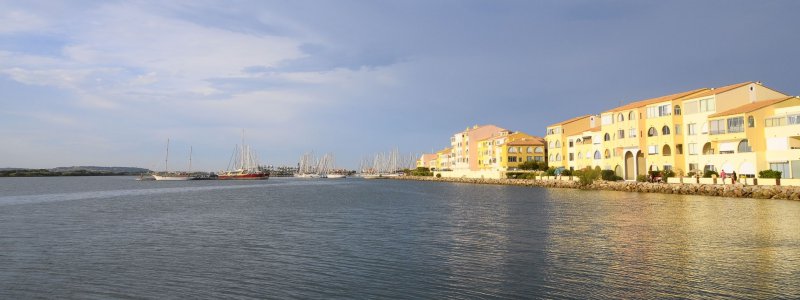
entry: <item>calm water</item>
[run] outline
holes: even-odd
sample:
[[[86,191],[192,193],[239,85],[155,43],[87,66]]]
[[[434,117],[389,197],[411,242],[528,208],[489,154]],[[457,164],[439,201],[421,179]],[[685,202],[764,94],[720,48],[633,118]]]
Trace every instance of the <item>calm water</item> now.
[[[136,182],[130,177],[0,178],[0,298],[325,298],[617,298],[687,297],[692,298],[800,298],[800,202],[702,197],[383,180],[311,180],[274,178],[264,182],[197,181],[193,182]]]

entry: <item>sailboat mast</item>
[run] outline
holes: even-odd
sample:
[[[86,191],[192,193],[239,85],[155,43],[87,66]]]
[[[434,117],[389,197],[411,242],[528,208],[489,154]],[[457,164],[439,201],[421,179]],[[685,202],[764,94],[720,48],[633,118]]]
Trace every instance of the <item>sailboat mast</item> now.
[[[189,161],[189,170],[187,171],[191,172],[192,168],[192,146],[190,146]]]
[[[168,172],[168,165],[169,147],[169,139],[168,137],[166,149],[165,164],[165,172]]]

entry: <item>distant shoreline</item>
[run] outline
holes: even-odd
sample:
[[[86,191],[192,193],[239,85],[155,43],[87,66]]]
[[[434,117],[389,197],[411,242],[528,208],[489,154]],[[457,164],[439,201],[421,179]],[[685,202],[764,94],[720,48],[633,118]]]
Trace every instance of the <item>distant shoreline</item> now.
[[[601,190],[633,192],[690,195],[760,199],[800,200],[800,187],[792,186],[774,186],[758,185],[726,184],[668,183],[660,183],[596,180],[591,184],[582,186],[578,181],[539,179],[492,179],[470,178],[444,178],[412,176],[400,176],[393,179],[444,182],[479,184],[506,185],[553,188],[567,188],[589,190]]]

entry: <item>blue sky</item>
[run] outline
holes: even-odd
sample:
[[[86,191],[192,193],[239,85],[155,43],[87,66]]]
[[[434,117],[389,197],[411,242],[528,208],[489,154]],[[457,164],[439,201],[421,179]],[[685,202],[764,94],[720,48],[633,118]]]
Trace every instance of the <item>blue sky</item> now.
[[[474,124],[492,124],[541,136],[547,125],[582,114],[597,113],[623,103],[701,87],[712,87],[747,81],[762,81],[768,86],[793,95],[800,95],[798,47],[800,1],[481,1],[4,1],[0,2],[0,146],[0,167],[49,167],[79,165],[162,167],[166,138],[171,138],[171,166],[185,168],[190,145],[194,150],[194,169],[217,170],[225,167],[242,130],[264,163],[294,165],[304,151],[333,152],[341,166],[355,168],[362,157],[397,147],[403,153],[432,151],[447,146],[450,135]]]

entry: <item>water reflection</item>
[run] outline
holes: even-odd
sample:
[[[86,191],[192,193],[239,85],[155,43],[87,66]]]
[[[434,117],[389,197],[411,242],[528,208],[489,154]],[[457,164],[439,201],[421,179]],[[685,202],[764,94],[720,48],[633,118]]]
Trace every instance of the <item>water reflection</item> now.
[[[587,283],[577,292],[595,296],[622,298],[678,297],[686,296],[761,298],[800,294],[791,273],[797,271],[800,248],[797,244],[800,212],[800,206],[789,201],[713,198],[691,196],[578,191],[572,190],[548,190],[550,200],[555,202],[553,216],[550,220],[547,250],[549,273],[555,275],[550,279],[555,295],[574,295],[575,291],[569,291],[557,288],[560,283],[582,281]]]

